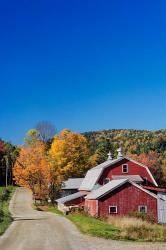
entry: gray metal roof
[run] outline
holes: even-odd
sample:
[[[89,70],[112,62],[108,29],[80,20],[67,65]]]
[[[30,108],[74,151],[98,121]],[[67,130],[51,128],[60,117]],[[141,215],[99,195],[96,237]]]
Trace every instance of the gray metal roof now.
[[[105,168],[117,162],[122,160],[122,158],[117,158],[119,159],[109,160],[108,160],[100,164],[95,167],[94,167],[90,170],[101,169]]]
[[[97,166],[89,170],[86,175],[79,189],[79,190],[83,190],[90,191],[92,190],[94,186],[97,182],[101,175],[104,169],[121,160],[123,159],[116,159],[114,160],[108,160],[101,164],[100,164]]]
[[[140,175],[113,175],[112,178],[114,180],[123,179],[127,179],[134,182],[138,183],[143,182],[143,180]]]
[[[63,190],[70,189],[79,189],[79,188],[82,183],[84,178],[69,178],[69,179],[63,182],[62,187]]]
[[[122,185],[127,182],[129,181],[126,179],[122,179],[120,180],[113,180],[106,184],[96,190],[91,192],[90,194],[86,196],[86,199],[97,199],[108,193],[109,193]]]
[[[102,169],[96,169],[94,170],[89,170],[86,175],[79,189],[80,190],[92,190],[97,181],[100,176],[101,172],[102,174]]]
[[[59,203],[64,204],[66,202],[71,201],[78,198],[83,197],[86,195],[81,193],[82,192],[78,192],[73,194],[57,199],[56,202]]]

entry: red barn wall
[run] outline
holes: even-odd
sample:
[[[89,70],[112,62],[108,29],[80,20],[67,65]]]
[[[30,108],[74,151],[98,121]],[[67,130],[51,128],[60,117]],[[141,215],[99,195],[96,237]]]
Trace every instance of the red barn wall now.
[[[147,214],[153,217],[157,222],[157,199],[153,197],[147,193],[143,191],[129,183],[126,183],[126,184],[116,190],[110,194],[106,195],[106,196],[99,200],[98,206],[99,216],[101,217],[105,217],[109,215],[109,206],[118,206],[118,213],[112,215],[119,216],[124,216],[129,214],[127,213],[134,211],[138,211],[138,206],[141,205],[146,205],[147,207]]]
[[[103,182],[105,178],[110,178],[108,179],[112,180],[112,175],[125,175],[123,176],[132,175],[139,175],[144,178],[145,177],[146,177],[149,183],[154,185],[154,182],[147,170],[146,168],[139,165],[133,162],[126,159],[123,159],[123,160],[117,163],[116,164],[105,169],[99,180],[99,184],[103,185]],[[123,173],[122,170],[122,165],[124,164],[128,164],[128,173]]]
[[[83,197],[79,197],[79,198],[66,202],[65,201],[65,205],[69,206],[76,205],[80,206],[84,206],[85,202],[85,198]]]

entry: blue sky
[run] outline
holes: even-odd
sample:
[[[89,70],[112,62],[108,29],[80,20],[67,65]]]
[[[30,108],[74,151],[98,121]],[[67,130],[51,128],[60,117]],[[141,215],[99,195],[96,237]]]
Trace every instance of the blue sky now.
[[[155,130],[166,128],[166,4],[165,0],[107,0],[74,0],[56,0],[50,1],[24,0],[1,0],[0,5],[0,98],[1,102],[0,119],[0,137],[15,143],[21,143],[27,130],[35,126],[38,121],[48,120],[55,124],[58,131],[66,127],[76,131],[85,131],[116,128],[126,128]]]

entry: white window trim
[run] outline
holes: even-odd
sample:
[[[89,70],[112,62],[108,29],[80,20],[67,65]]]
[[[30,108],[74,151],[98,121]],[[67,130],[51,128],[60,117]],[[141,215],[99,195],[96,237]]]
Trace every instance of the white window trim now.
[[[115,206],[111,205],[110,207],[109,205],[109,214],[117,214],[118,213],[118,209],[117,206]],[[110,208],[112,207],[115,207],[116,208],[116,212],[110,212]]]
[[[144,212],[146,215],[147,211],[147,205],[139,205],[138,207],[138,211],[141,212],[140,209],[141,207],[145,207],[145,212]],[[142,213],[143,213],[143,212],[142,211]]]
[[[103,180],[103,185],[107,184],[109,182],[110,182],[110,178],[106,178]],[[105,180],[109,180],[108,181],[106,184],[105,182],[104,184]]]
[[[128,164],[123,164],[122,167],[122,173],[128,173]],[[123,169],[124,166],[127,166],[127,172],[124,172]]]

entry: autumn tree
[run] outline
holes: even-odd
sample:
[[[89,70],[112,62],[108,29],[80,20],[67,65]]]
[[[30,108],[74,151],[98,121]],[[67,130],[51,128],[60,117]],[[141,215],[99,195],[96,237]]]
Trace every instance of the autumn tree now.
[[[48,194],[48,187],[50,179],[50,167],[46,154],[45,147],[44,143],[38,140],[36,140],[20,148],[20,152],[19,157],[18,157],[14,166],[14,172],[13,170],[14,178],[15,182],[20,186],[26,187],[31,189],[33,193],[33,194],[37,194],[40,198],[45,198]]]
[[[82,135],[78,133],[73,132],[67,129],[63,129],[59,134],[55,136],[53,142],[49,151],[49,153],[52,169],[51,175],[53,186],[56,185],[57,190],[59,184],[59,188],[63,180],[68,178],[71,177],[83,177],[87,170],[89,166],[88,164],[89,156],[89,150],[86,138]]]
[[[26,136],[24,142],[25,140],[25,144],[32,144],[36,141],[38,140],[39,142],[40,138],[40,134],[38,130],[36,129],[31,129],[27,131]]]
[[[138,155],[134,154],[129,154],[130,157],[135,160],[149,167],[149,168],[153,174],[156,180],[159,185],[163,185],[164,177],[164,172],[162,168],[161,159],[160,161],[158,153],[154,151],[151,151],[147,153],[142,153]]]

